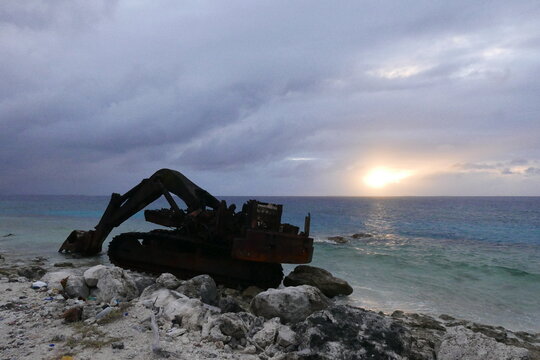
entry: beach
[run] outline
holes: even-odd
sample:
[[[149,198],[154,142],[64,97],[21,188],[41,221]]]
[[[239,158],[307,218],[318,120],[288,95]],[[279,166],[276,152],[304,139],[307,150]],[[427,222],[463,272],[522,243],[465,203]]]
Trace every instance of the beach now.
[[[0,348],[3,359],[133,359],[164,358],[193,359],[394,359],[540,359],[540,334],[510,331],[501,327],[488,326],[446,315],[435,317],[396,310],[391,313],[374,312],[344,304],[344,297],[328,299],[317,289],[310,286],[283,287],[265,292],[253,287],[241,290],[217,286],[215,293],[204,294],[197,285],[210,279],[182,281],[169,274],[158,277],[124,271],[116,267],[99,265],[89,268],[76,260],[54,263],[43,257],[22,261],[4,252],[1,259],[0,294]],[[90,284],[106,283],[108,275],[122,279],[108,295],[103,284],[97,298],[89,295],[96,294]],[[262,302],[271,307],[272,302],[281,301],[277,314],[256,302]],[[57,282],[65,275],[68,281],[59,287]],[[309,309],[302,306],[307,295],[310,305]],[[37,278],[46,281],[48,285],[41,288]],[[80,285],[79,279],[84,279],[88,285]],[[278,297],[283,292],[287,293],[285,297]],[[151,318],[155,317],[155,329]]]
[[[391,198],[261,197],[259,200],[284,204],[283,222],[302,224],[308,212],[312,215],[311,235],[314,239],[314,251],[312,265],[324,268],[350,283],[354,291],[347,301],[352,305],[387,313],[400,309],[408,312],[429,314],[434,317],[443,314],[518,331],[540,332],[540,298],[534,294],[540,293],[540,197],[433,197]],[[102,196],[0,196],[0,248],[19,258],[28,260],[37,256],[46,256],[53,262],[66,261],[65,257],[57,252],[60,245],[73,229],[90,230],[96,225],[110,198]],[[103,247],[103,255],[79,260],[85,266],[110,263],[106,254],[109,240],[120,233],[136,231],[149,231],[157,227],[144,221],[142,214],[137,214],[112,232]],[[239,206],[250,197],[223,197],[229,204],[234,203]],[[166,201],[158,201],[151,208],[167,207]],[[290,272],[295,265],[284,264],[284,272]],[[341,241],[331,240],[339,236]]]
[[[353,292],[330,298],[308,290],[282,284],[277,291],[293,297],[278,301],[278,308],[300,313],[302,317],[291,320],[286,314],[257,312],[252,303],[263,289],[232,289],[217,285],[214,300],[206,304],[196,290],[181,288],[187,279],[170,279],[169,285],[153,276],[112,267],[105,253],[87,258],[57,253],[60,243],[72,229],[91,229],[99,219],[108,198],[75,196],[10,196],[0,198],[0,292],[1,352],[4,359],[44,358],[49,359],[111,359],[181,358],[268,359],[384,358],[393,359],[538,359],[540,309],[538,305],[540,251],[538,198],[308,198],[286,197],[261,199],[284,204],[284,221],[298,224],[310,209],[315,249],[312,266],[325,269],[349,284]],[[84,273],[100,266],[123,292],[99,299],[96,282],[87,283]],[[126,231],[148,231],[156,227],[137,215],[113,231],[111,238]],[[107,308],[114,315],[100,321],[96,316]],[[289,276],[296,266],[284,263],[284,273]],[[31,286],[40,279],[48,285],[34,290]],[[155,308],[148,304],[163,296],[165,300]],[[241,203],[248,198],[226,198],[229,203]],[[318,304],[315,308],[297,309],[303,303]],[[65,322],[70,310],[77,321]],[[156,315],[156,327],[151,324],[151,314]],[[66,278],[68,290],[58,284]],[[153,208],[167,205],[158,202]],[[157,352],[155,337],[159,337]]]

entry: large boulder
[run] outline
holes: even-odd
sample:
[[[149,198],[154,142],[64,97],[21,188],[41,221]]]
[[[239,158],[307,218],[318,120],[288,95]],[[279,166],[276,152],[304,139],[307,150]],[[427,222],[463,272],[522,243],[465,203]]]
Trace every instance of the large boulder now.
[[[73,275],[68,277],[65,288],[65,292],[69,297],[74,298],[82,298],[86,299],[89,295],[90,291],[85,281],[83,276],[79,275]]]
[[[136,272],[128,272],[130,277],[132,278],[136,285],[139,294],[143,294],[141,293],[148,287],[156,283],[156,278],[153,276]]]
[[[299,265],[286,277],[283,282],[285,286],[311,285],[321,290],[326,296],[331,297],[339,295],[350,295],[353,291],[352,287],[344,280],[335,277],[328,271],[320,268],[307,265]]]
[[[506,345],[480,333],[476,333],[462,326],[457,326],[448,329],[446,335],[444,336],[437,355],[437,359],[444,360],[471,359],[470,360],[492,359],[505,360],[522,360],[529,359],[528,351],[523,348]]]
[[[302,322],[293,326],[298,344],[298,352],[304,358],[327,359],[405,359],[410,357],[411,334],[406,328],[390,318],[362,309],[341,305],[336,305],[315,313]]]
[[[308,316],[314,312],[327,308],[331,302],[320,290],[312,286],[306,285],[291,287],[280,289],[269,289],[256,295],[253,299],[250,305],[252,311],[255,315],[262,316],[267,319],[278,317],[285,322],[295,322],[302,321]]]
[[[177,291],[191,298],[199,299],[204,303],[215,306],[218,306],[219,302],[219,296],[216,284],[212,278],[208,275],[200,275],[193,278],[183,282],[177,289]]]
[[[163,288],[159,285],[155,284],[146,288],[142,293],[139,299],[140,303],[149,308],[154,307],[161,308],[165,307],[169,303],[175,301],[178,297],[169,289]]]
[[[135,281],[131,278],[127,272],[120,268],[112,265],[111,267],[102,268],[93,275],[99,278],[96,285],[97,291],[93,292],[97,298],[98,301],[110,303],[112,300],[127,301],[136,298],[139,294]],[[88,284],[88,278],[85,271],[85,280]]]
[[[175,320],[183,328],[190,330],[201,330],[204,323],[207,312],[212,311],[207,309],[199,299],[185,298],[180,298],[168,303],[163,307],[163,318],[170,320]]]
[[[62,284],[63,280],[67,279],[71,276],[75,276],[77,274],[73,271],[63,270],[64,271],[47,272],[40,280],[46,283],[49,289],[55,289],[61,291],[65,290]]]
[[[96,265],[86,270],[83,275],[87,286],[91,287],[95,287],[97,284],[100,277],[101,277],[108,271],[106,266],[102,265]]]

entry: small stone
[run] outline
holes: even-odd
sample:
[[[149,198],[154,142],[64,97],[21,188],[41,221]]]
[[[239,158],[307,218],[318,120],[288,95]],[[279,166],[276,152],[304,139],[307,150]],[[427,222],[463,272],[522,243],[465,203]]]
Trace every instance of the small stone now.
[[[245,289],[242,293],[242,296],[252,298],[259,294],[259,293],[263,291],[261,288],[254,286],[249,286],[249,287]]]
[[[181,328],[171,328],[173,329],[169,329],[166,333],[167,336],[172,337],[178,337],[184,335],[187,331],[187,329]]]
[[[111,345],[112,349],[124,349],[124,343],[122,342],[113,342]]]
[[[233,297],[224,297],[226,298],[222,298],[219,302],[219,308],[221,309],[222,313],[226,313],[228,312],[235,313],[245,311],[240,305]]]
[[[238,290],[230,288],[224,288],[223,291],[223,295],[227,296],[231,296],[234,297],[240,295],[240,292]]]
[[[61,334],[56,334],[58,335],[53,336],[51,340],[51,342],[61,342],[65,341],[66,338],[65,335]]]
[[[369,238],[374,236],[372,234],[360,232],[361,233],[356,233],[350,236],[353,238],[356,239],[365,238]]]
[[[290,327],[285,325],[281,325],[279,328],[276,339],[276,343],[281,346],[285,348],[295,343],[296,341],[296,334]]]
[[[455,318],[449,315],[445,314],[442,314],[438,317],[444,321],[448,321],[455,320]]]
[[[84,323],[87,325],[91,325],[95,323],[96,323],[96,319],[94,318],[89,318],[85,320],[84,319]]]
[[[257,352],[257,350],[255,346],[253,345],[249,345],[245,347],[245,348],[242,352],[245,354],[256,354]]]
[[[260,348],[265,348],[274,342],[276,335],[281,324],[279,318],[274,318],[269,321],[265,322],[262,329],[255,334],[252,339]]]
[[[330,236],[332,237],[328,237],[327,239],[339,244],[343,244],[348,242],[349,241],[342,236]]]
[[[54,263],[53,266],[56,267],[69,267],[73,268],[74,266],[75,265],[71,262],[60,262],[58,263]]]

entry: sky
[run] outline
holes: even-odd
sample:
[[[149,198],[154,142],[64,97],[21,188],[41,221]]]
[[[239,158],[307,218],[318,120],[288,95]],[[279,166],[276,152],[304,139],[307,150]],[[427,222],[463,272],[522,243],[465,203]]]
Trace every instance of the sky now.
[[[124,192],[160,168],[177,169],[214,195],[424,196],[429,195],[540,195],[540,3],[536,1],[315,1],[279,1],[73,0],[39,1],[1,0],[0,11],[0,194],[74,194],[103,195]]]

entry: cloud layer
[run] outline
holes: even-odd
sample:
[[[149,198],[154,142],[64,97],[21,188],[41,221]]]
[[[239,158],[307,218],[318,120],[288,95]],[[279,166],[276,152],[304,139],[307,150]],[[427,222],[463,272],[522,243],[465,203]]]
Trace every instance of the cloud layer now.
[[[5,0],[0,7],[0,189],[0,193],[66,193],[105,194],[126,189],[163,166],[178,169],[215,194],[356,195],[368,194],[439,195],[540,195],[540,91],[540,6],[535,1],[472,3],[467,1],[361,2],[276,1],[264,3],[245,2],[107,1],[61,1],[49,2]],[[414,170],[418,175],[391,188],[376,191],[365,188],[361,179],[364,173],[376,165]]]

